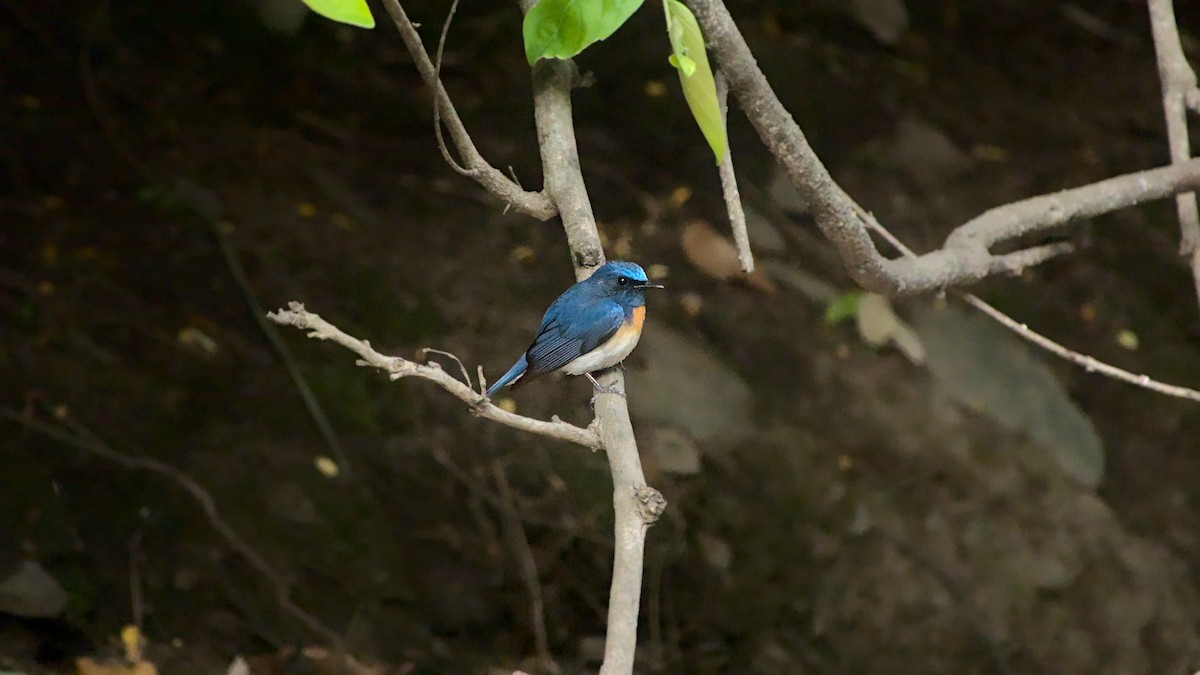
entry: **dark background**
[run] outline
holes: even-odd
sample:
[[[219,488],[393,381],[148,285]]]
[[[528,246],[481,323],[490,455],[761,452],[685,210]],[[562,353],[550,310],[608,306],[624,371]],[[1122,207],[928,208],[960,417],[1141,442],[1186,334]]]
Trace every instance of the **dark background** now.
[[[132,470],[35,431],[33,423],[93,434],[114,450],[174,466],[210,493],[225,520],[292,584],[294,597],[365,659],[413,674],[538,670],[524,553],[536,563],[550,652],[566,673],[592,671],[604,624],[611,555],[611,487],[603,457],[480,421],[425,381],[389,382],[341,349],[286,329],[281,336],[329,417],[354,472],[330,479],[315,468],[316,457],[333,456],[247,298],[271,310],[295,299],[384,352],[413,357],[421,346],[448,350],[497,377],[520,352],[547,303],[573,279],[561,227],[511,213],[444,164],[433,140],[430,98],[380,6],[375,31],[352,30],[311,16],[294,37],[267,31],[248,2],[76,3],[51,1],[0,6],[0,407],[0,580],[33,559],[67,592],[66,612],[53,620],[0,614],[0,668],[69,671],[75,655],[114,653],[120,627],[139,619],[161,673],[220,673],[235,655],[269,655],[326,641],[280,609],[270,582],[231,547],[180,484],[162,473]],[[726,230],[717,174],[670,70],[660,5],[650,1],[622,30],[577,60],[596,80],[574,96],[582,165],[610,255],[651,265],[670,290],[651,299],[646,339],[628,363],[630,401],[649,479],[672,505],[648,538],[639,671],[679,673],[1180,673],[1200,668],[1199,408],[1086,373],[1031,350],[961,305],[926,297],[897,302],[930,354],[927,367],[864,344],[851,324],[828,326],[812,278],[845,292],[853,286],[804,214],[783,211],[771,164],[739,112],[731,116],[732,149],[748,202],[762,215],[751,235],[776,291],[713,279],[687,259],[679,231],[696,220]],[[1154,49],[1142,2],[909,2],[910,27],[896,43],[882,44],[839,2],[735,1],[730,7],[776,90],[843,187],[918,251],[936,247],[952,227],[994,205],[1167,162]],[[975,289],[1017,318],[1084,353],[1178,384],[1200,385],[1200,316],[1169,201],[1075,225],[1076,255]],[[443,79],[485,157],[533,188],[541,183],[516,3],[464,2],[448,39]],[[586,382],[549,379],[513,396],[520,413],[588,422]],[[1059,468],[1102,447],[1106,469],[1098,486],[1080,485]],[[404,3],[432,47],[449,3]],[[1200,64],[1200,13],[1181,1],[1179,20],[1191,62]],[[302,672],[312,664],[274,659],[276,672]]]

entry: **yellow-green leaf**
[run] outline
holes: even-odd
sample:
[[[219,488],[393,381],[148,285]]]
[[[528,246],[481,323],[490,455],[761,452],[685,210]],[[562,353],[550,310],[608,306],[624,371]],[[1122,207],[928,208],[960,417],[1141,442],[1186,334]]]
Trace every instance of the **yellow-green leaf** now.
[[[334,21],[362,28],[374,28],[375,22],[365,0],[302,0],[309,8],[318,14]]]
[[[695,60],[687,56],[679,56],[672,54],[669,58],[669,63],[673,66],[681,71],[684,77],[691,77],[694,73],[696,69],[696,65]]]
[[[693,116],[714,153],[718,166],[723,160],[727,146],[726,131],[716,94],[715,80],[708,60],[702,34],[694,16],[688,8],[678,0],[663,0],[668,32],[673,52],[669,61],[678,71],[684,94]]]

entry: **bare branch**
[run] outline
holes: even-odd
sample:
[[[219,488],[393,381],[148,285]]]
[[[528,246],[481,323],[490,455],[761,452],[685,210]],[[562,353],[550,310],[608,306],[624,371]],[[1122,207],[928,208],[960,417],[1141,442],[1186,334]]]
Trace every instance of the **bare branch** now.
[[[972,294],[963,294],[963,300],[1011,330],[1026,340],[1066,360],[1084,368],[1088,372],[1094,372],[1168,396],[1200,402],[1200,391],[1157,381],[1144,374],[1138,375],[1097,360],[1093,357],[1076,352],[1030,329],[1024,324],[1018,322],[976,296]]]
[[[441,350],[430,348],[422,348],[420,351],[422,357],[429,353],[433,353],[450,358],[458,365],[461,373],[467,386],[471,387],[472,383],[469,375],[463,363],[455,354]],[[481,380],[480,385],[480,390],[485,392],[486,388]]]
[[[1025,324],[1018,322],[974,294],[958,292],[963,300],[1024,339],[1061,358],[1082,367],[1089,373],[1094,372],[1165,395],[1200,402],[1200,391],[1157,381],[1146,375],[1138,375],[1103,362],[1093,357],[1076,352],[1032,330]],[[906,256],[915,257],[915,253],[867,213],[868,226]]]
[[[1078,219],[1092,217],[1200,187],[1200,158],[1175,165],[1126,174],[1076,188],[1030,198],[991,209],[956,229],[947,239],[947,247],[986,247],[1030,233],[1059,226]]]
[[[1191,158],[1187,114],[1188,106],[1200,102],[1200,93],[1197,89],[1197,77],[1187,61],[1181,45],[1172,0],[1147,0],[1161,86],[1171,162],[1176,165],[1188,162]],[[1181,231],[1181,255],[1188,259],[1192,269],[1197,296],[1200,297],[1200,214],[1195,193],[1176,195],[1176,205]]]
[[[534,110],[546,192],[559,210],[570,248],[578,279],[587,278],[595,268],[604,263],[605,258],[587,191],[582,179],[572,114],[571,91],[580,81],[580,75],[573,61],[542,59],[533,68]]]
[[[743,271],[748,274],[754,271],[754,262],[747,230],[745,213],[742,204],[732,160],[731,149],[727,134],[726,151],[719,170],[723,193],[738,254],[738,258]],[[728,85],[719,68],[715,75],[716,91],[724,125],[728,128],[727,102],[728,98]]]
[[[556,214],[555,204],[544,193],[524,191],[486,161],[475,146],[440,80],[436,69],[424,47],[419,34],[398,0],[384,0],[384,5],[396,26],[423,80],[433,91],[438,103],[438,110],[444,113],[444,121],[451,137],[462,158],[465,170],[488,191],[520,211],[540,220],[547,220]]]
[[[445,141],[442,130],[441,109],[441,97],[434,95],[433,100],[433,111],[435,136],[438,147],[444,159],[456,173],[470,177],[474,177],[479,174],[477,170],[469,170],[459,164],[451,155]],[[445,44],[450,26],[457,9],[459,0],[453,0],[442,28],[437,47],[434,68],[435,81],[441,82],[440,75]]]
[[[1030,231],[1044,230],[1074,219],[1093,215],[1200,188],[1200,163],[1193,162],[1122,176],[1085,187],[993,209],[962,227],[967,233],[953,232],[944,248],[914,258],[886,259],[876,248],[860,215],[863,211],[832,178],[766,80],[722,0],[688,0],[732,92],[766,146],[780,162],[803,197],[811,204],[816,221],[824,236],[834,244],[849,274],[866,289],[888,294],[910,293],[977,281],[999,271],[1013,271],[1015,263],[1028,264],[1046,259],[1042,254],[994,256],[987,247]]]
[[[398,357],[385,356],[374,350],[368,342],[350,336],[317,315],[307,311],[301,303],[291,302],[288,309],[266,314],[269,319],[281,325],[289,325],[310,331],[308,337],[332,341],[358,354],[362,359],[357,363],[386,371],[393,380],[405,377],[415,377],[431,381],[471,406],[472,414],[518,429],[574,443],[596,450],[603,448],[601,437],[592,427],[583,428],[561,421],[543,421],[511,413],[493,404],[481,394],[471,389],[470,385],[459,381],[436,364],[420,364]]]
[[[625,396],[602,395],[595,399],[595,408],[601,437],[613,479],[614,531],[614,561],[609,600],[607,630],[601,675],[632,675],[635,658],[646,532],[648,528],[666,508],[666,501],[658,491],[646,485]],[[559,209],[575,266],[577,279],[587,278],[604,260],[604,254],[581,173],[572,118],[570,92],[578,81],[578,72],[572,60],[542,60],[534,65],[532,73],[536,124],[547,193]],[[619,368],[611,368],[600,375],[601,385],[624,390],[624,378]],[[527,12],[535,0],[521,0],[522,9]]]

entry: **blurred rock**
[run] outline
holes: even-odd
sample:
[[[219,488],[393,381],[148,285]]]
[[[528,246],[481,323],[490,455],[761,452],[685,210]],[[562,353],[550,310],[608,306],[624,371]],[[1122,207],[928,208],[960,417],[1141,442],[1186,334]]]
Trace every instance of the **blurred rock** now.
[[[921,306],[914,315],[915,329],[926,345],[929,369],[941,389],[963,406],[986,415],[1007,429],[1023,432],[1048,452],[1054,467],[1085,486],[1096,487],[1104,472],[1104,447],[1092,423],[1071,399],[1053,372],[1032,353],[1031,349],[990,320],[949,307]],[[1027,453],[1021,458],[1031,469],[1044,471],[1046,462],[1039,453]]]
[[[27,618],[52,618],[61,614],[67,605],[68,595],[59,583],[37,561],[26,561],[12,574],[0,584],[0,612]]]
[[[751,416],[753,398],[749,387],[735,371],[717,359],[714,355],[685,336],[661,324],[651,321],[644,332],[637,351],[642,367],[629,368],[627,376],[633,413],[641,420],[686,430],[697,442],[735,443],[754,432]]]
[[[908,29],[909,19],[906,7],[903,0],[850,0],[850,10],[852,15],[858,23],[868,30],[879,42],[888,45],[896,43]]]

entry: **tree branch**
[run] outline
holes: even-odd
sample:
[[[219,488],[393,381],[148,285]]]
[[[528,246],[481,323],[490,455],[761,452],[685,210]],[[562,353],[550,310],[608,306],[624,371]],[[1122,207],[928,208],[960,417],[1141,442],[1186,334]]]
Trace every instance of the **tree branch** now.
[[[1196,75],[1187,61],[1181,45],[1172,0],[1147,0],[1161,86],[1171,162],[1177,166],[1191,160],[1187,113],[1189,104],[1196,104],[1200,96]],[[1200,214],[1195,193],[1176,195],[1176,205],[1181,231],[1181,255],[1190,261],[1197,295],[1200,299]]]
[[[731,143],[728,139],[728,85],[722,72],[718,69],[715,75],[716,91],[722,117],[722,122],[726,127],[726,151],[719,170],[723,193],[741,268],[747,274],[753,272],[755,267],[748,234],[745,215],[733,165]]]
[[[600,675],[631,675],[634,666],[644,558],[644,547],[647,530],[666,508],[666,501],[658,491],[646,485],[625,397],[603,393],[595,399],[596,417],[613,480],[614,530],[614,564],[610,592],[605,650]],[[570,94],[578,79],[578,72],[572,60],[543,60],[535,64],[532,72],[536,123],[547,193],[559,209],[579,280],[588,277],[605,259],[597,228],[581,173],[573,125]],[[601,385],[624,390],[624,378],[619,368],[612,368],[600,375]],[[536,0],[520,0],[523,11],[527,12]]]
[[[1026,324],[1018,322],[974,294],[960,290],[956,292],[965,302],[1029,342],[1067,361],[1084,368],[1089,373],[1093,372],[1165,395],[1193,401],[1200,402],[1200,391],[1155,380],[1144,374],[1136,374],[1098,360],[1091,356],[1074,351],[1029,328]],[[868,214],[868,226],[906,256],[915,257],[915,253],[894,235]]]
[[[1012,272],[1047,259],[1053,251],[1033,249],[1006,254],[992,254],[988,247],[1032,231],[1044,230],[1076,218],[1085,217],[1200,188],[1200,163],[1192,162],[1122,176],[1085,187],[993,209],[959,229],[967,228],[967,233],[952,232],[944,248],[913,258],[888,259],[882,256],[869,235],[863,211],[832,178],[768,83],[722,0],[687,0],[733,93],[765,145],[781,163],[803,197],[811,204],[815,219],[824,236],[834,244],[850,276],[863,287],[876,292],[895,295],[969,283],[1000,272]]]
[[[574,62],[569,60],[541,60],[533,68],[534,111],[546,192],[559,210],[579,280],[588,277],[594,269],[604,263],[605,258],[588,195],[582,178],[573,122],[570,92],[581,80]]]
[[[602,446],[601,436],[593,427],[583,428],[555,419],[548,422],[511,413],[493,404],[480,393],[473,390],[469,382],[465,384],[447,373],[437,363],[421,364],[398,357],[385,356],[374,350],[367,341],[350,336],[317,315],[307,311],[301,303],[291,302],[288,309],[266,314],[269,319],[281,325],[289,325],[310,331],[308,337],[332,341],[358,354],[362,358],[357,364],[369,366],[385,371],[394,380],[406,377],[415,377],[431,381],[471,406],[473,414],[517,429],[574,443],[598,451]]]
[[[419,34],[398,0],[383,0],[384,5],[396,26],[423,80],[433,90],[437,106],[438,115],[445,123],[451,138],[462,157],[464,173],[472,177],[491,193],[520,211],[540,220],[548,220],[556,214],[555,206],[545,193],[526,191],[486,161],[475,146],[439,78],[437,70],[424,47]]]
[[[1076,188],[1030,198],[991,209],[954,230],[947,239],[947,247],[986,247],[1030,233],[1056,227],[1078,219],[1092,217],[1200,187],[1200,158],[1169,166],[1126,174]]]

